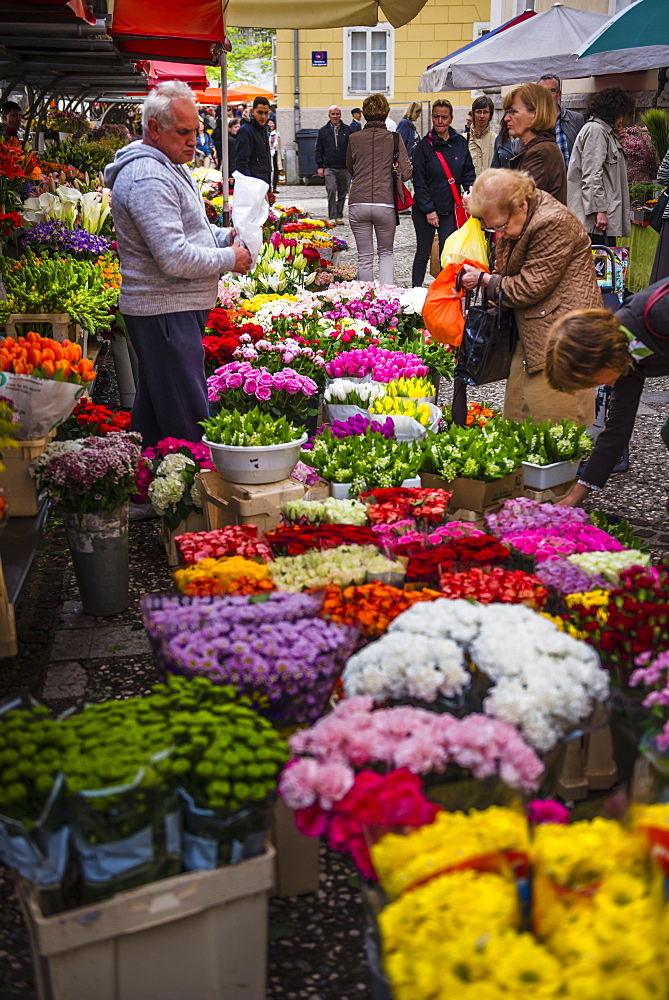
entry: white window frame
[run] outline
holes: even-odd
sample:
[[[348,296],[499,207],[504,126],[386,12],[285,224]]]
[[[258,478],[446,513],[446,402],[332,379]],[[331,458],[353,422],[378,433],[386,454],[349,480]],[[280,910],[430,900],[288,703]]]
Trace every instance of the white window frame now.
[[[489,33],[491,29],[491,21],[473,21],[473,31],[472,40],[476,40],[485,34]]]
[[[351,26],[343,29],[343,48],[344,52],[343,67],[343,99],[348,100],[360,100],[374,92],[381,92],[390,100],[394,95],[394,55],[395,29],[389,24],[382,22],[373,27],[365,26]],[[361,90],[354,90],[350,87],[351,71],[351,58],[350,37],[352,32],[365,32],[367,36],[367,51],[370,52],[370,36],[372,32],[385,31],[388,40],[387,49],[387,89],[379,91],[369,86]],[[370,67],[367,78],[369,83],[371,71]]]

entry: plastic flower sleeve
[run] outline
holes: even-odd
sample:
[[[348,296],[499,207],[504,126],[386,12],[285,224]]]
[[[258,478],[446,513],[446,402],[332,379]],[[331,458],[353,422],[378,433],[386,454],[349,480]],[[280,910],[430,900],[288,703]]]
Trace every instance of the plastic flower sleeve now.
[[[0,371],[0,394],[10,398],[19,417],[19,423],[16,428],[16,436],[21,440],[31,440],[43,437],[67,418],[84,392],[86,386],[71,383]]]
[[[235,170],[233,176],[235,183],[235,193],[232,212],[232,222],[240,240],[248,249],[251,254],[253,266],[255,264],[262,246],[262,227],[267,217],[269,207],[266,197],[268,189],[267,183],[258,178],[250,177]]]

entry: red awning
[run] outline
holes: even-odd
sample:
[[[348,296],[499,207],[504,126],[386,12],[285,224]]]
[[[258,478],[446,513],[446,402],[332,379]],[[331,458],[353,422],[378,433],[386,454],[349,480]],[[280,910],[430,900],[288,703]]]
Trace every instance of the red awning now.
[[[123,36],[127,38],[149,38],[190,40],[194,39],[213,42],[222,42],[224,37],[223,13],[221,0],[190,0],[186,3],[182,0],[115,0],[110,34],[114,37]]]
[[[186,59],[189,63],[207,65],[215,64],[219,61],[212,53],[213,42],[184,39],[157,39],[153,38],[137,39],[128,39],[116,36],[115,42],[120,51],[135,60],[144,59],[153,61],[157,60],[182,64]]]
[[[185,63],[152,61],[148,77],[148,84],[150,88],[165,80],[178,79],[196,88],[207,87],[208,83],[204,68],[200,65]]]

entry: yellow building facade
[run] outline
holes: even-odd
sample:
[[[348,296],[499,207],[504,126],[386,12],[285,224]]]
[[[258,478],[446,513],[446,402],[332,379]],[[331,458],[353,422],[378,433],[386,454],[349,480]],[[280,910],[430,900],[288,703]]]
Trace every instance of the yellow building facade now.
[[[285,148],[294,148],[295,129],[314,129],[326,123],[328,108],[335,103],[343,109],[342,121],[349,123],[351,108],[360,107],[366,95],[375,92],[385,93],[391,105],[391,115],[396,122],[400,120],[409,102],[418,101],[423,107],[422,119],[416,123],[422,134],[430,127],[429,104],[437,95],[420,94],[417,88],[419,78],[427,66],[470,42],[489,27],[491,0],[428,0],[423,9],[409,24],[397,29],[382,21],[375,27],[352,27],[317,30],[277,31],[276,55],[278,125]],[[471,106],[472,94],[468,91],[445,94],[455,108],[455,128],[463,128],[467,110]]]

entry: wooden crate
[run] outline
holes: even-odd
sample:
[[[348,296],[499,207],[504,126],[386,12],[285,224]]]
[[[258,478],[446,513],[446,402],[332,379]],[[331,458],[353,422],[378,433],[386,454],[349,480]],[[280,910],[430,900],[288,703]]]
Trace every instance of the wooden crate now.
[[[5,323],[6,332],[8,336],[16,337],[16,324],[28,324],[47,323],[52,326],[52,338],[60,343],[66,339],[81,346],[83,358],[88,356],[88,331],[83,329],[72,321],[69,313],[54,314],[48,313],[26,314],[10,314]]]
[[[187,532],[196,532],[208,530],[206,520],[204,513],[200,513],[192,512],[187,519],[180,522],[174,530],[170,530],[162,520],[160,530],[160,538],[165,548],[169,567],[177,567],[181,561],[175,541],[176,537]]]
[[[534,490],[525,486],[524,496],[538,502],[557,503],[566,497],[573,487],[575,479],[568,482],[545,490]]]
[[[4,448],[3,456],[4,471],[0,472],[0,484],[5,489],[11,517],[32,517],[38,513],[39,506],[36,482],[30,475],[29,468],[33,461],[43,453],[53,435],[48,435],[42,438],[19,441],[19,448]]]
[[[196,482],[202,498],[207,530],[213,530],[232,525],[255,524],[260,534],[279,526],[280,519],[280,509],[283,503],[303,499],[305,494],[304,484],[289,478],[276,483],[260,485],[247,485],[233,483],[223,480],[217,472],[205,471],[196,475]]]

